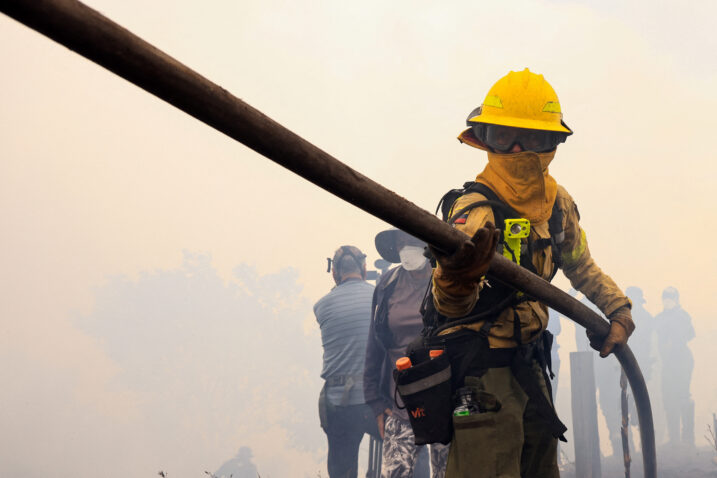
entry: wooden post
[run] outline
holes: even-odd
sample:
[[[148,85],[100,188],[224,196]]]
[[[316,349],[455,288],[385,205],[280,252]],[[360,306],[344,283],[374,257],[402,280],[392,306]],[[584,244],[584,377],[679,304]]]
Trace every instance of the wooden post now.
[[[575,451],[575,476],[583,478],[601,478],[601,471],[599,437],[597,419],[597,408],[595,378],[593,362],[593,352],[570,352],[571,380],[571,395],[573,426],[573,439]]]

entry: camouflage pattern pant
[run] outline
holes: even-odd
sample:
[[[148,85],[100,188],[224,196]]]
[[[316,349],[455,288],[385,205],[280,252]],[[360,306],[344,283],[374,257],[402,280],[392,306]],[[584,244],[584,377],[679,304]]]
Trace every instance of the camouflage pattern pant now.
[[[395,414],[386,418],[382,457],[382,478],[413,478],[417,456],[422,446],[415,446],[413,433],[409,420],[398,417]],[[429,446],[432,478],[444,478],[449,448],[448,445],[434,444]]]

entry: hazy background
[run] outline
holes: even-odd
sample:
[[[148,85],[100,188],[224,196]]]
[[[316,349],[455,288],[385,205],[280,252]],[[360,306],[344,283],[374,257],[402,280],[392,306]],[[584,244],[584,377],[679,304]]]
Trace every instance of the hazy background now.
[[[322,191],[132,85],[10,19],[0,17],[0,475],[32,476],[154,476],[163,469],[172,477],[194,477],[217,468],[243,445],[251,446],[261,476],[314,476],[325,469],[325,440],[315,415],[322,352],[310,306],[333,285],[324,260],[341,244],[353,243],[377,259],[372,237],[387,225]],[[565,120],[576,132],[559,150],[550,171],[577,199],[593,255],[622,287],[642,286],[651,312],[659,312],[662,288],[675,285],[695,323],[693,394],[696,400],[696,433],[698,445],[717,406],[714,341],[717,335],[713,302],[717,259],[714,251],[717,160],[713,139],[717,106],[717,41],[713,32],[716,3],[585,1],[448,2],[126,1],[92,0],[93,7],[363,173],[431,211],[444,191],[473,178],[486,162],[484,154],[455,141],[468,113],[481,102],[490,86],[509,70],[527,68],[545,75],[559,94]],[[564,328],[561,389],[568,386],[567,354],[575,348],[571,330]]]

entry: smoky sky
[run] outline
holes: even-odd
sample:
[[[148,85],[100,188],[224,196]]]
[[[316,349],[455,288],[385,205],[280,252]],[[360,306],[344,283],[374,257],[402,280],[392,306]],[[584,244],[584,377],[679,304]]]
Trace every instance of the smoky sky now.
[[[5,16],[0,16],[0,221],[0,380],[0,474],[30,476],[131,476],[163,469],[173,478],[216,469],[242,446],[251,447],[258,470],[307,470],[311,477],[326,459],[316,413],[321,351],[310,306],[333,286],[325,261],[340,244],[355,244],[374,261],[373,236],[388,225],[321,190],[136,87]],[[714,183],[717,157],[710,143],[717,105],[713,25],[717,6],[714,1],[676,2],[598,1],[432,2],[287,2],[280,0],[217,1],[208,6],[191,1],[87,0],[91,6],[362,173],[430,211],[445,192],[475,178],[485,165],[485,154],[456,141],[468,113],[481,103],[491,85],[509,71],[527,68],[544,75],[558,93],[565,121],[575,132],[558,151],[549,171],[576,199],[592,256],[623,290],[630,285],[642,286],[650,314],[661,311],[660,293],[668,284],[679,288],[695,327],[693,392],[698,443],[711,419],[717,392],[712,366],[715,334],[713,288],[717,259],[708,242],[716,235]],[[575,345],[572,325],[564,320],[563,369]],[[568,406],[567,377],[562,371],[558,407]],[[284,451],[280,456],[268,455],[269,444]],[[567,291],[568,283],[559,273],[555,283]]]

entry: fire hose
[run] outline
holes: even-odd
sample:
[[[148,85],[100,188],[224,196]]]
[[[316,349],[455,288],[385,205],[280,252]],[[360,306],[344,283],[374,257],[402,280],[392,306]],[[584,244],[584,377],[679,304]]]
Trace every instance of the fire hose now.
[[[468,237],[431,214],[344,164],[242,101],[227,91],[79,1],[73,0],[0,0],[0,11],[120,76],[340,198],[410,234],[445,251],[455,251]],[[607,336],[610,324],[586,306],[527,270],[496,253],[489,269],[495,278],[524,292],[600,336]],[[615,354],[625,372],[632,390],[638,414],[645,478],[656,478],[656,450],[651,405],[644,377],[629,346],[616,346]]]

